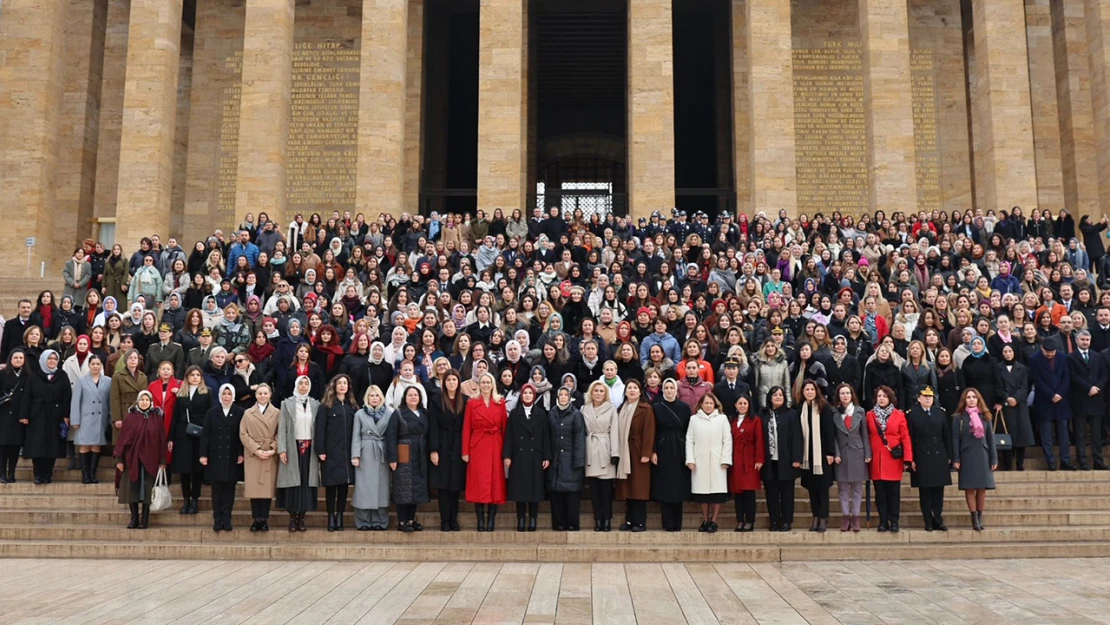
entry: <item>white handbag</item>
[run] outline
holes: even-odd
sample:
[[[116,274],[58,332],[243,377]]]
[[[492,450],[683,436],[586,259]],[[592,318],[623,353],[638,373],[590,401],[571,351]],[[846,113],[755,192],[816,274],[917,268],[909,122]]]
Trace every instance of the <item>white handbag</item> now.
[[[172,504],[172,500],[170,490],[167,483],[167,479],[165,469],[161,468],[158,472],[152,492],[151,499],[151,503],[149,508],[151,512],[160,512],[170,508]]]

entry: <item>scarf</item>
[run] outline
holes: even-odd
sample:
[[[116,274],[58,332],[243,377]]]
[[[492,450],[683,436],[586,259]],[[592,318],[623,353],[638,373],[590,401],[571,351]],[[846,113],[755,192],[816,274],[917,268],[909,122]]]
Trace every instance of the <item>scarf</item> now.
[[[984,426],[978,408],[967,408],[967,412],[969,419],[971,432],[974,437],[978,439],[985,438]]]
[[[249,345],[247,354],[252,363],[258,364],[273,354],[276,350],[274,346],[268,341],[260,346],[254,340]]]
[[[367,404],[364,409],[368,416],[372,418],[375,423],[379,422],[379,420],[385,416],[387,407],[385,403],[375,408]]]
[[[293,397],[300,401],[304,401],[308,399],[311,391],[311,380],[306,376],[300,376],[295,380],[294,387]],[[298,389],[300,382],[302,378],[309,383],[309,391],[302,394]]]
[[[542,381],[538,382],[533,381],[529,382],[535,387],[537,394],[542,394],[550,391],[553,387],[552,383],[545,377]]]
[[[887,421],[894,409],[894,405],[890,404],[886,408],[882,408],[876,405],[873,411],[876,421],[881,431],[885,434],[887,427]]]
[[[848,354],[846,350],[842,353],[837,353],[834,349],[831,356],[838,367],[842,366],[845,359]]]
[[[245,370],[243,369],[235,368],[234,374],[239,375],[244,381],[245,385],[249,387],[250,383],[250,377],[253,372],[254,374],[255,368],[253,362],[248,364],[248,366]]]
[[[57,367],[51,368],[48,367],[47,362],[50,355],[59,356],[57,351],[50,349],[46,349],[39,357],[39,362],[40,368],[47,376],[51,376],[57,372]]]
[[[802,470],[812,470],[814,475],[823,475],[823,452],[820,431],[820,411],[815,410],[813,403],[808,401],[803,403],[801,414],[801,420],[803,439],[808,441],[804,450],[802,466]]]

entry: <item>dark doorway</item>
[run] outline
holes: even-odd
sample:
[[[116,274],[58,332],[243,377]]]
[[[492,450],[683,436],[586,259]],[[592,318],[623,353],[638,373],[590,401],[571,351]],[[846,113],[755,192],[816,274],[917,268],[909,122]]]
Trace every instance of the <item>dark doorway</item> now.
[[[627,212],[627,180],[625,172],[627,124],[626,113],[627,85],[627,3],[621,0],[531,0],[530,7],[534,35],[531,48],[537,84],[534,92],[537,182],[530,206],[558,206],[570,211],[581,210],[585,215]]]
[[[477,0],[446,0],[425,4],[425,63],[423,140],[424,152],[421,176],[421,213],[435,212],[475,213],[477,198],[478,130],[478,89],[479,5]]]
[[[704,211],[713,220],[720,211],[735,211],[735,192],[733,162],[731,3],[708,0],[686,0],[674,3],[673,17],[675,165],[676,205],[687,212]]]

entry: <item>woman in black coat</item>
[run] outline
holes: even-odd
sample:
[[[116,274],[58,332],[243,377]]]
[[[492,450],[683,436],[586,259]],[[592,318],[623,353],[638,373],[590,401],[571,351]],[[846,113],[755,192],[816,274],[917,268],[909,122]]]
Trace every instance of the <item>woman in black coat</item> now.
[[[14,483],[20,450],[24,443],[26,423],[21,416],[22,402],[31,370],[26,364],[26,354],[22,348],[15,348],[9,354],[7,368],[0,373],[0,483]]]
[[[56,459],[65,457],[65,435],[62,427],[68,428],[71,405],[71,386],[67,375],[60,367],[60,357],[56,351],[47,348],[39,357],[38,370],[30,373],[26,389],[21,402],[20,417],[27,423],[22,455],[32,459],[36,484],[51,484],[53,470]]]
[[[808,490],[813,520],[809,531],[824,533],[827,529],[830,511],[829,492],[834,480],[833,460],[836,454],[834,411],[825,401],[818,383],[808,378],[802,385],[796,398],[796,407],[803,444],[801,484]]]
[[[518,404],[509,414],[504,440],[502,455],[507,472],[507,499],[516,502],[517,522],[517,532],[536,532],[539,503],[544,499],[544,471],[549,467],[552,453],[547,413],[536,401],[539,396],[531,383],[522,386]]]
[[[214,402],[212,391],[204,383],[200,368],[191,365],[185,372],[184,381],[178,392],[171,417],[169,440],[169,450],[172,454],[169,469],[172,474],[177,474],[181,484],[183,503],[180,514],[199,514],[198,504],[205,469],[200,462],[199,432],[193,427],[193,434],[189,433],[189,424],[203,428],[203,423]]]
[[[859,360],[847,351],[847,338],[842,335],[837,335],[833,341],[833,347],[830,357],[824,360],[827,380],[830,391],[837,388],[840,384],[845,383],[850,385],[856,393],[857,397],[863,393],[863,374]]]
[[[343,357],[338,366],[337,372],[346,375],[350,378],[354,396],[360,398],[364,398],[370,383],[368,364],[370,348],[370,338],[364,334],[359,334],[352,338],[350,352]]]
[[[690,471],[686,463],[686,434],[692,414],[689,405],[678,398],[678,384],[676,380],[669,378],[663,381],[661,398],[653,404],[656,438],[652,459],[651,488],[651,499],[660,503],[663,530],[670,532],[677,532],[682,530],[682,511],[684,502],[690,500],[691,484]]]
[[[428,476],[429,416],[422,404],[420,389],[415,386],[410,386],[405,389],[402,406],[392,414],[386,436],[386,453],[393,475],[392,495],[397,508],[399,530],[407,533],[422,531],[423,526],[415,520],[417,505],[429,502]]]
[[[776,386],[770,389],[765,400],[765,416],[763,420],[764,438],[766,442],[766,460],[761,470],[770,520],[770,530],[787,532],[791,530],[794,514],[795,482],[799,476],[804,444],[797,413],[786,407],[786,394],[784,388]]]
[[[1030,388],[1029,368],[1016,360],[1016,355],[1012,346],[1006,345],[1002,350],[1002,358],[999,370],[999,393],[998,400],[1002,405],[1004,425],[999,424],[999,429],[1012,436],[1012,451],[1003,451],[1003,468],[1010,469],[1011,454],[1019,472],[1024,470],[1025,448],[1035,446],[1034,432],[1029,410],[1028,399]]]
[[[354,417],[359,408],[351,387],[350,379],[345,375],[338,375],[329,383],[317,413],[312,448],[320,460],[320,482],[325,488],[325,492],[329,531],[343,531],[343,517],[350,483],[354,483],[355,473],[351,458]]]
[[[919,394],[918,405],[908,411],[907,422],[913,453],[913,461],[911,465],[911,486],[919,488],[919,498],[926,531],[947,531],[943,518],[944,488],[952,483],[950,470],[952,457],[951,421],[944,409],[934,406],[935,392],[927,386]]]
[[[581,492],[585,482],[585,464],[586,444],[584,419],[579,409],[575,407],[573,393],[568,387],[562,386],[557,389],[555,402],[548,415],[548,423],[552,444],[552,462],[547,473],[547,487],[551,500],[553,529],[557,531],[578,531]]]
[[[461,494],[465,491],[466,479],[466,463],[462,461],[462,430],[467,399],[461,390],[461,375],[453,368],[443,376],[443,388],[429,402],[430,427],[429,436],[429,448],[432,465],[429,469],[429,488],[437,489],[442,531],[460,531],[458,520],[458,507]]]
[[[985,340],[980,336],[975,336],[971,342],[971,353],[963,362],[961,367],[967,387],[978,389],[987,405],[981,409],[989,413],[993,410],[995,405],[1000,403],[998,390],[1001,386],[999,376],[999,366],[987,350]]]
[[[375,341],[371,346],[370,351],[368,370],[369,383],[376,386],[382,391],[383,395],[386,393],[394,378],[394,369],[393,364],[384,360],[384,345],[380,342]]]
[[[204,477],[211,484],[213,513],[213,531],[232,531],[232,515],[236,485],[241,478],[244,451],[239,432],[244,410],[234,405],[234,388],[229,384],[224,384],[218,390],[218,400],[206,414],[200,439],[199,462],[204,468]]]
[[[942,348],[938,351],[936,363],[936,372],[938,385],[936,391],[940,407],[948,415],[954,414],[963,392],[967,387],[964,377],[963,372],[955,367],[951,351],[946,348]]]
[[[885,343],[881,343],[877,349],[874,360],[866,365],[864,376],[864,393],[860,400],[868,409],[874,406],[876,390],[882,386],[887,386],[894,390],[900,398],[903,393],[903,376],[900,368],[894,364],[892,356],[893,350]]]

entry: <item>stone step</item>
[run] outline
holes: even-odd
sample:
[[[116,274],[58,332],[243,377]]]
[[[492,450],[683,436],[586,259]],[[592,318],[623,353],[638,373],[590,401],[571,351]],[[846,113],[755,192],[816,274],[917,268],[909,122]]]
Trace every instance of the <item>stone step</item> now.
[[[13,525],[68,526],[126,526],[130,514],[122,504],[113,509],[90,510],[8,509],[3,516],[4,522]],[[1001,510],[992,505],[985,517],[989,524],[1001,527],[1065,525],[1074,526],[1096,526],[1108,522],[1105,511],[1080,512],[1074,511],[1032,512]],[[198,515],[179,515],[176,504],[172,510],[154,515],[158,527],[191,527],[210,528],[212,521],[211,510],[205,506]],[[962,501],[952,500],[946,502],[945,523],[952,528],[970,527],[971,521]],[[921,530],[923,523],[918,510],[903,506],[902,525],[906,530]],[[237,502],[232,521],[239,527],[249,527],[253,519],[245,502]],[[498,523],[503,529],[515,531],[515,508],[507,506],[499,509]],[[731,505],[722,508],[718,523],[723,530],[731,531],[737,525],[737,518]],[[428,508],[419,513],[419,519],[428,529],[439,532],[439,513]],[[690,507],[683,514],[683,527],[687,530],[697,529],[702,519],[700,514]],[[270,522],[274,531],[284,531],[288,520],[286,513],[275,508],[271,513]],[[326,525],[326,512],[318,511],[307,514],[306,526],[322,530]],[[805,531],[811,525],[812,517],[808,511],[800,508],[796,510],[794,526]],[[460,513],[459,521],[464,530],[473,531],[476,517],[473,513]],[[756,529],[765,529],[770,526],[764,505],[758,505]],[[580,522],[584,530],[592,531],[593,518],[591,510],[587,509],[580,513]],[[662,529],[660,514],[653,512],[648,514],[647,529]],[[540,530],[552,528],[550,512],[541,512],[537,518]],[[841,518],[837,509],[830,516],[830,532],[838,532]],[[350,530],[354,528],[353,513],[348,505],[344,520]],[[624,511],[615,511],[614,522],[618,524],[624,520]],[[873,509],[870,528],[878,527],[878,515]],[[865,514],[861,523],[865,530],[868,526]],[[392,524],[396,524],[396,513],[391,511]]]

